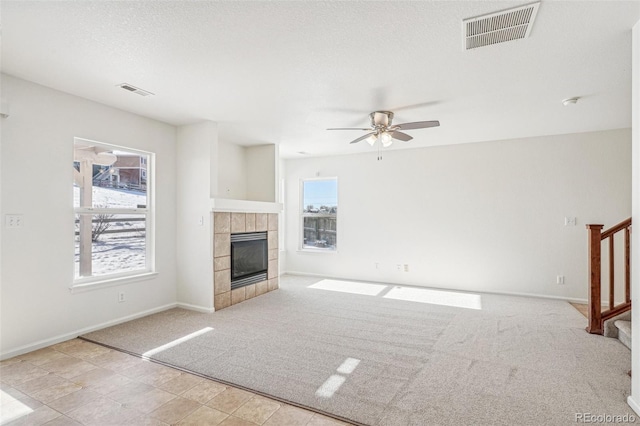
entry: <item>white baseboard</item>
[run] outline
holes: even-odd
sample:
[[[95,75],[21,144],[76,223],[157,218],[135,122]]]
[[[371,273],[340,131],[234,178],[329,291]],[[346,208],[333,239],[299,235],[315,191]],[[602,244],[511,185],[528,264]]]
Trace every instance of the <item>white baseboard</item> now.
[[[482,290],[459,288],[448,288],[424,286],[414,284],[396,283],[386,281],[364,280],[319,274],[295,271],[285,271],[280,274],[285,275],[305,276],[342,280],[364,281],[382,284],[394,285],[425,288],[449,291],[454,291],[480,293],[512,296],[541,298],[546,299],[560,300],[575,303],[587,304],[589,300],[585,299],[531,293],[509,292],[502,291]],[[603,307],[605,302],[603,301]]]
[[[281,271],[280,274],[281,276],[284,275],[307,276],[316,277],[331,278],[335,278],[337,277],[332,277],[325,274],[319,274],[303,272],[291,271]]]
[[[39,341],[29,344],[14,348],[0,354],[0,360],[4,360],[10,358],[30,352],[75,338],[81,335],[122,323],[177,307],[178,303],[172,303],[116,319],[92,326]]]
[[[640,415],[640,404],[634,400],[635,399],[631,396],[628,396],[627,401],[628,405],[634,410],[636,414]]]
[[[215,308],[209,308],[201,306],[184,303],[178,302],[177,307],[185,309],[203,313],[211,313],[215,312]]]

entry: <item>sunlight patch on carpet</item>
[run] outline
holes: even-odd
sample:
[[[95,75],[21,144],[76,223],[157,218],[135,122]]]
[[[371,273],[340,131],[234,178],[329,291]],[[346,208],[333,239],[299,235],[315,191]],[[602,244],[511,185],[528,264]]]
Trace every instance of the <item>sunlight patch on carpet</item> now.
[[[360,362],[360,360],[358,359],[352,358],[348,358],[338,367],[337,371],[340,373],[345,374],[349,374],[353,372]]]
[[[345,376],[335,375],[330,376],[316,392],[316,396],[326,398],[332,397],[335,392],[339,389],[346,380]]]
[[[315,289],[349,293],[363,295],[376,296],[388,287],[386,285],[346,281],[327,279],[322,280],[307,287],[310,288]]]
[[[214,329],[210,327],[206,327],[193,333],[187,335],[163,345],[143,353],[142,356],[144,358],[148,358],[159,353],[176,346],[189,340],[204,334]]]
[[[476,294],[453,292],[447,291],[406,287],[395,287],[382,297],[384,298],[407,301],[470,309],[482,310],[481,296]]]
[[[335,393],[346,381],[346,377],[339,374],[334,374],[329,377],[318,389],[315,393],[316,396],[324,398],[331,398]],[[351,374],[359,364],[361,360],[349,357],[337,368],[337,372],[346,375]]]

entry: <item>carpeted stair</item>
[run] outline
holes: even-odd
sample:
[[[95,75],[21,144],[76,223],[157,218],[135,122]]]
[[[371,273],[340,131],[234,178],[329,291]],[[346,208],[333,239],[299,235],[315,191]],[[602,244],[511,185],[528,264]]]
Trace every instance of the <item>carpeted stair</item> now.
[[[606,321],[604,325],[604,335],[607,337],[616,338],[631,350],[631,310],[624,313]]]
[[[614,323],[618,331],[618,339],[626,346],[631,350],[631,321],[627,320],[618,320]]]

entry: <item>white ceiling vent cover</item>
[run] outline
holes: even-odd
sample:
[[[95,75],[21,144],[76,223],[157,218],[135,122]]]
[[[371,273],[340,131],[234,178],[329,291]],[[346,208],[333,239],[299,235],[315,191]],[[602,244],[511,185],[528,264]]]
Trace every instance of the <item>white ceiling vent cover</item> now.
[[[539,7],[540,2],[538,2],[515,8],[463,20],[463,28],[464,50],[469,50],[481,47],[515,40],[527,38],[529,35]]]
[[[123,83],[118,85],[118,87],[122,87],[121,88],[131,92],[139,95],[144,96],[154,95],[154,93],[150,92],[134,86],[127,83]]]

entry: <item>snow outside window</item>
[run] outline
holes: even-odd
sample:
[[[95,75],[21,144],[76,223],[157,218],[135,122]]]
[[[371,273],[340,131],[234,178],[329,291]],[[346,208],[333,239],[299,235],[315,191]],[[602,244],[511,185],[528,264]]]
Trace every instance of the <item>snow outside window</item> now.
[[[78,285],[145,274],[154,271],[153,240],[153,153],[145,152],[76,138],[74,142],[73,181],[75,233],[74,285]]]
[[[304,250],[323,251],[337,251],[337,215],[338,207],[337,184],[337,178],[323,178],[321,179],[306,179],[301,181],[301,199],[302,203],[301,208],[302,219],[301,240],[301,248]]]

